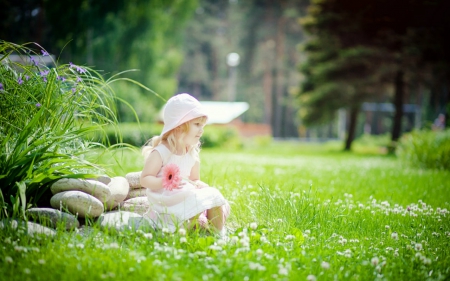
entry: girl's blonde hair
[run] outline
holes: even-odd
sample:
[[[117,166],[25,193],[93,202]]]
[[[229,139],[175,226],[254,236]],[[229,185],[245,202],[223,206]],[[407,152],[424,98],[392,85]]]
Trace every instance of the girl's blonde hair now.
[[[172,153],[176,153],[177,143],[180,143],[190,128],[191,123],[198,122],[206,123],[207,117],[203,116],[191,120],[180,125],[166,133],[162,136],[155,136],[147,141],[144,145],[142,149],[142,153],[146,159],[154,148],[160,144],[164,141],[168,141],[169,149]],[[201,144],[200,141],[198,143],[189,147],[187,153],[191,154],[197,161],[200,161],[199,156],[200,148]],[[178,131],[178,137],[176,136]]]

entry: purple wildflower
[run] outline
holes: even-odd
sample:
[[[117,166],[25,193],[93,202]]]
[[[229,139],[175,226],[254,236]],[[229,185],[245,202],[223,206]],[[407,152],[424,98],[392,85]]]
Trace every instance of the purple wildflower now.
[[[1,82],[0,85],[0,90],[4,90],[3,84]]]
[[[41,50],[42,54],[42,56],[49,56],[48,52],[44,50]]]
[[[74,94],[76,92],[76,88],[73,88],[71,89]]]
[[[74,66],[72,62],[69,62],[69,67],[73,67]]]
[[[28,81],[29,80],[29,76],[27,75],[25,75],[25,79]]]
[[[63,82],[67,79],[65,77],[61,77],[62,82]]]
[[[43,77],[47,75],[48,75],[49,71],[50,70],[45,70],[47,71],[42,71],[40,72],[40,76]]]
[[[41,104],[40,103],[36,103],[36,105],[35,106],[39,108],[41,107]]]
[[[47,78],[45,77],[43,77],[43,81],[46,82],[47,82]]]
[[[21,77],[20,78],[19,76],[17,81],[19,85],[23,84],[24,81],[23,81]]]
[[[31,56],[30,55],[30,59],[32,63],[36,66],[37,66],[37,61]]]
[[[82,79],[81,78],[77,76],[77,80],[75,81],[79,82],[82,82]]]
[[[80,67],[76,66],[76,70],[81,74],[86,72],[86,70]]]

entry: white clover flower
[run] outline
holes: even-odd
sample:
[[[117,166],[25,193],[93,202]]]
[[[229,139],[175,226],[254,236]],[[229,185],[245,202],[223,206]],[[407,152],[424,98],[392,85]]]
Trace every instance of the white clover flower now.
[[[260,256],[264,253],[262,249],[257,249],[256,252],[257,255]]]
[[[5,262],[8,263],[13,263],[13,261],[12,257],[8,256],[5,257]]]
[[[249,268],[252,270],[265,271],[266,269],[266,267],[258,263],[250,262],[249,264]]]
[[[315,276],[311,274],[307,276],[306,280],[311,281],[316,281],[317,280],[316,276]]]
[[[324,261],[321,263],[321,267],[326,270],[328,270],[330,268],[330,264],[327,262]]]
[[[186,230],[184,228],[180,228],[178,232],[179,232],[179,234],[183,236],[186,235]]]
[[[341,237],[339,241],[337,242],[340,243],[341,245],[345,245],[347,243],[347,239]]]
[[[391,238],[395,240],[398,240],[398,236],[397,232],[393,232],[391,235]]]
[[[416,251],[420,251],[424,248],[423,247],[421,243],[416,243],[415,245],[415,249]]]
[[[180,239],[180,243],[187,243],[187,238],[185,237],[181,237]]]
[[[153,237],[152,233],[146,233],[145,232],[144,237],[148,239],[152,239]]]
[[[223,239],[218,239],[217,242],[218,245],[221,246],[227,245],[226,244],[227,242]]]
[[[221,251],[222,249],[223,248],[217,245],[212,245],[208,247],[210,248],[209,249],[216,251]]]
[[[261,236],[260,239],[261,242],[266,243],[268,242],[268,240],[266,236]]]
[[[25,269],[23,270],[25,274],[30,274],[31,272],[31,270],[27,268],[23,268]]]
[[[283,275],[287,276],[288,274],[288,269],[286,268],[281,266],[279,269],[279,270],[278,274],[281,275]]]
[[[375,266],[379,264],[379,258],[377,257],[373,257],[371,260],[371,264]]]
[[[288,235],[284,238],[287,240],[294,240],[295,238],[295,236],[293,235]]]
[[[251,224],[250,222],[250,228],[254,230],[256,230],[258,226],[256,222],[252,222]]]
[[[350,249],[346,249],[348,250],[345,250],[344,255],[345,257],[350,258],[351,258],[352,253]]]
[[[162,228],[162,232],[165,233],[169,233],[170,232],[168,228]]]
[[[390,227],[389,225],[385,225],[385,229],[387,230],[391,228]]]
[[[240,242],[241,246],[244,247],[249,247],[250,245],[249,241],[250,243],[250,241],[248,237],[245,237],[241,239]]]
[[[230,243],[235,244],[239,241],[239,238],[236,236],[232,236],[234,237],[231,237]]]

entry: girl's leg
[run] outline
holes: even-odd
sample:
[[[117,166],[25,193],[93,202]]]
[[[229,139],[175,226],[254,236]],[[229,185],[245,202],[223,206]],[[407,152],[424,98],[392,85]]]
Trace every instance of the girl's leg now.
[[[207,216],[208,220],[212,223],[215,228],[220,231],[223,229],[224,225],[224,220],[223,209],[221,205],[220,207],[216,207],[207,210]]]

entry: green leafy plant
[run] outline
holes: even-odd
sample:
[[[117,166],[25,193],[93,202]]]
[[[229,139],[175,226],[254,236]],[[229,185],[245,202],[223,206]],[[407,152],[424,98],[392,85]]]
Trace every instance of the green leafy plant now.
[[[36,43],[21,45],[0,41],[0,191],[1,217],[16,216],[23,213],[27,203],[34,205],[41,200],[52,182],[60,178],[75,177],[86,178],[102,172],[101,167],[88,160],[86,155],[93,148],[101,144],[82,137],[88,133],[95,131],[102,133],[105,125],[114,126],[117,122],[115,112],[115,98],[110,86],[111,82],[117,80],[117,76],[105,81],[98,72],[90,68],[73,64],[61,64],[53,59],[51,64],[44,64],[44,58],[53,58]]]
[[[450,130],[442,131],[429,131],[431,130],[414,131],[403,136],[400,141],[397,154],[401,160],[410,165],[423,168],[450,170]]]

